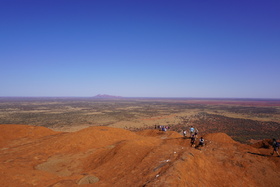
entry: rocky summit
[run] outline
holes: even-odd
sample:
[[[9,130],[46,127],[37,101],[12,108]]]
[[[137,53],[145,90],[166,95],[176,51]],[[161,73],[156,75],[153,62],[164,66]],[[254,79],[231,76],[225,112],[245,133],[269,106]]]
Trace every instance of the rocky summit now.
[[[0,156],[1,164],[0,187],[19,186],[23,187],[36,186],[68,187],[75,186],[112,186],[116,187],[133,186],[169,186],[195,187],[200,186],[206,187],[229,186],[249,186],[256,187],[279,186],[280,167],[280,158],[275,155],[271,156],[272,149],[270,145],[263,146],[263,143],[257,143],[252,146],[236,142],[226,134],[222,133],[209,134],[203,135],[205,146],[197,148],[191,147],[189,138],[185,138],[179,133],[172,131],[146,130],[135,132],[117,128],[99,126],[86,128],[75,132],[57,132],[44,127],[23,125],[0,125]]]

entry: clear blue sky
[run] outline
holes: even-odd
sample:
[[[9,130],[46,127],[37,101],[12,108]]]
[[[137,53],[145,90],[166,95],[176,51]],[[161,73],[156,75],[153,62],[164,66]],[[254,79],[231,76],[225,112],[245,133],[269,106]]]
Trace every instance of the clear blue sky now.
[[[0,0],[0,96],[93,96],[99,94],[105,94],[129,97],[214,97],[237,98],[280,98],[280,0],[238,0],[232,1],[218,0],[178,0],[174,1],[166,0],[69,0]]]

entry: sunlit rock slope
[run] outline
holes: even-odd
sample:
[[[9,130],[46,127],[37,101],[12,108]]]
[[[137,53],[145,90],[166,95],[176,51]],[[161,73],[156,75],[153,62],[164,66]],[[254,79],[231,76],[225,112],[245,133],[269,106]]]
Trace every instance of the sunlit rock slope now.
[[[51,186],[55,187],[64,186],[112,186],[116,187],[133,186],[201,186],[207,187],[226,186],[279,186],[280,168],[280,158],[270,155],[272,148],[268,147],[264,148],[258,144],[254,146],[244,145],[234,141],[227,135],[223,133],[208,134],[204,136],[207,146],[197,149],[190,146],[190,140],[173,131],[163,132],[156,130],[146,130],[135,133],[124,129],[104,127],[91,127],[75,132],[56,132],[46,128],[26,125],[0,125],[0,183],[0,187],[11,186]]]

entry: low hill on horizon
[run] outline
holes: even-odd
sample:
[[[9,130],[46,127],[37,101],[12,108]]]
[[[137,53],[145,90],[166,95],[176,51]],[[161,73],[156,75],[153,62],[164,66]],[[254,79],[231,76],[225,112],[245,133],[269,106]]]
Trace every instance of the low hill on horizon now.
[[[280,158],[268,154],[273,150],[265,140],[267,147],[264,148],[263,143],[259,142],[253,146],[243,144],[236,142],[225,133],[215,133],[203,135],[206,141],[206,146],[197,149],[190,146],[190,139],[182,137],[179,133],[172,131],[145,130],[136,132],[118,128],[100,126],[87,128],[74,132],[56,132],[44,127],[24,125],[12,125],[0,125],[0,155],[1,165],[0,186],[50,186],[54,187],[63,186],[100,186],[189,186],[203,186],[207,187],[226,186],[279,186],[278,178],[280,174]]]
[[[104,94],[99,94],[93,97],[94,98],[101,98],[106,99],[119,98],[123,98],[121,96],[117,96]]]

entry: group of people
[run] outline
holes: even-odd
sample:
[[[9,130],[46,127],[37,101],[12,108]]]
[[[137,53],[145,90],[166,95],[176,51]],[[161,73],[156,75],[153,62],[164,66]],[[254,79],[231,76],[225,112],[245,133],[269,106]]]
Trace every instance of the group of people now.
[[[170,126],[158,125],[159,126],[155,125],[155,129],[159,129],[160,131],[164,131],[164,132],[170,129]]]
[[[190,125],[189,131],[191,142],[191,147],[193,147],[197,148],[201,147],[205,145],[205,142],[203,137],[199,138],[199,144],[196,146],[195,147],[197,136],[198,138],[198,131],[195,127],[191,126]],[[186,137],[187,137],[187,131],[185,130],[183,130],[183,136]]]
[[[196,145],[196,141],[198,137],[198,131],[195,127],[191,126],[190,125],[189,132],[189,133],[191,141],[191,147],[200,148],[198,147],[203,147],[205,145],[205,141],[203,137],[201,137],[200,136],[198,145]],[[280,156],[280,155],[278,151],[279,147],[280,147],[280,143],[275,140],[277,139],[273,138],[272,141],[273,152],[270,154],[273,156],[275,152],[279,158]],[[159,125],[155,125],[155,129],[159,129],[161,131],[166,131],[171,128],[169,126]],[[186,137],[187,137],[187,130],[183,130],[183,136]]]
[[[196,145],[196,141],[198,134],[198,130],[192,126],[191,125],[189,131],[191,142],[191,147],[200,148],[198,147],[203,147],[205,145],[205,141],[203,137],[201,137],[200,136],[198,145]],[[280,142],[276,142],[278,141],[274,138],[272,140],[273,153],[272,151],[271,155],[273,156],[275,152],[279,158],[280,156],[280,155],[278,151],[278,150],[280,146]],[[183,136],[186,137],[187,137],[187,131],[185,130],[183,130]]]

